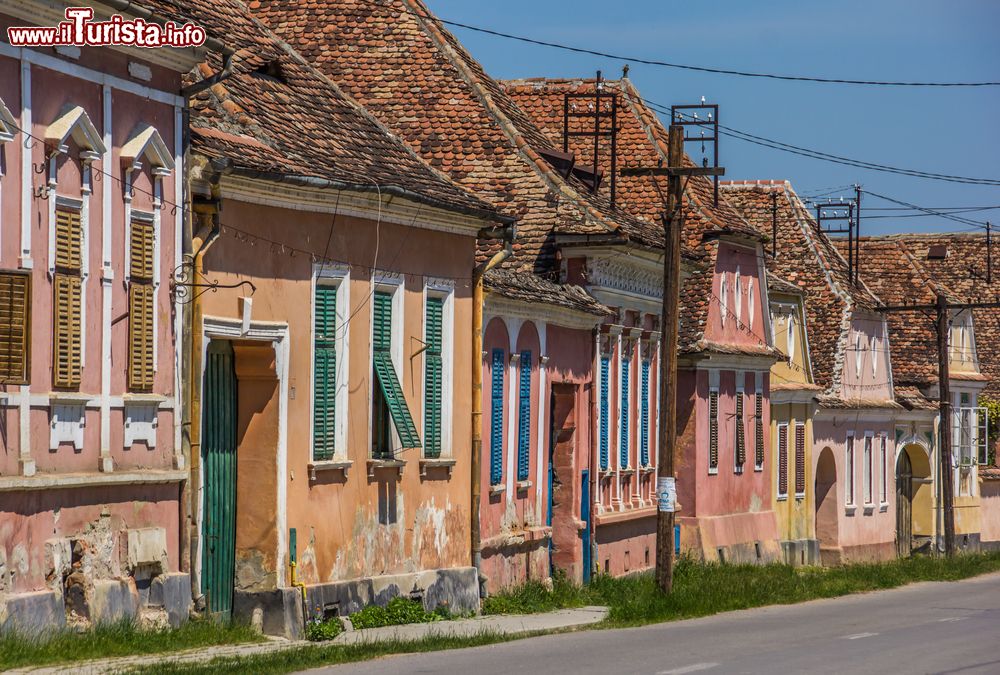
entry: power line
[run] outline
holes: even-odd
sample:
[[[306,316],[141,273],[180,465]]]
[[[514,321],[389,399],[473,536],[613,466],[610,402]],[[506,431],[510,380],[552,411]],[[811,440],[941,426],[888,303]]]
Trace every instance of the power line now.
[[[1000,179],[970,177],[908,169],[854,159],[790,144],[760,136],[719,124],[719,133],[749,143],[806,157],[869,170],[949,182],[994,186],[1000,186]],[[689,117],[682,113],[676,112],[672,113],[668,106],[645,99],[641,99],[650,107],[661,114],[674,114],[684,117]]]
[[[633,63],[715,74],[786,81],[894,87],[985,87],[1000,86],[1000,81],[962,82],[879,81],[873,80],[787,75],[746,71],[691,65],[610,53],[522,36],[446,19],[406,9],[415,16],[445,25],[519,42]],[[368,2],[374,6],[383,6]]]
[[[862,190],[867,194],[894,203],[924,212],[929,215],[933,215],[964,224],[984,228],[987,223],[979,221],[921,207],[899,200],[866,190]]]

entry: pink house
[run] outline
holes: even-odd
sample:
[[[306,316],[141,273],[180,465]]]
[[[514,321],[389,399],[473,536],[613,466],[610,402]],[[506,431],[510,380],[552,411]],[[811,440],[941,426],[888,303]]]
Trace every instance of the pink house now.
[[[186,618],[191,597],[181,524],[185,518],[186,470],[180,435],[179,309],[171,289],[172,272],[181,263],[183,116],[186,103],[180,77],[198,61],[204,51],[69,47],[31,49],[0,44],[0,195],[2,218],[0,237],[0,330],[12,344],[0,361],[5,383],[0,399],[3,424],[0,459],[0,625],[27,628],[63,623],[67,616],[94,622],[136,616],[140,607],[159,607],[175,625]],[[3,4],[0,29],[15,25],[54,25],[63,18],[62,5],[30,1]]]

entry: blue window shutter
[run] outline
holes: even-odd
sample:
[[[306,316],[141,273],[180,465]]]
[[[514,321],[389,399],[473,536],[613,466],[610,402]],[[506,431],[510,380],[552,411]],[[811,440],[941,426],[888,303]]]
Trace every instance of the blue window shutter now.
[[[517,477],[519,481],[527,480],[529,476],[530,417],[531,371],[531,361],[532,355],[531,351],[525,350],[520,355],[519,391],[518,444],[518,456]]]
[[[640,445],[641,457],[640,461],[643,466],[649,466],[649,394],[650,362],[644,359],[641,366],[641,385],[640,422],[641,426],[640,433]]]
[[[630,435],[629,420],[629,391],[630,369],[630,360],[623,356],[621,367],[621,419],[620,442],[620,468],[628,468],[629,462],[629,439]]]
[[[504,366],[504,349],[493,349],[492,356],[491,418],[490,457],[491,484],[498,484],[502,481],[503,473],[503,422]]]
[[[599,441],[600,445],[600,470],[607,470],[609,467],[609,387],[610,357],[606,356],[602,356],[600,366],[600,437]]]

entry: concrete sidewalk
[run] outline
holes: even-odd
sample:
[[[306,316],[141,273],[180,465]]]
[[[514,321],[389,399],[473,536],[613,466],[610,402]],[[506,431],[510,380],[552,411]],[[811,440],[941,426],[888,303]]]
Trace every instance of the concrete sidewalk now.
[[[132,668],[170,663],[176,664],[206,662],[216,658],[251,656],[275,653],[291,649],[337,645],[368,644],[391,640],[414,641],[433,636],[468,637],[486,633],[513,636],[548,631],[566,630],[590,626],[604,620],[608,610],[604,607],[586,607],[532,615],[484,616],[457,620],[403,625],[344,632],[333,641],[325,642],[293,641],[273,639],[266,642],[243,645],[228,645],[178,652],[113,658],[34,668],[30,667],[7,671],[11,673],[92,675],[125,671]]]

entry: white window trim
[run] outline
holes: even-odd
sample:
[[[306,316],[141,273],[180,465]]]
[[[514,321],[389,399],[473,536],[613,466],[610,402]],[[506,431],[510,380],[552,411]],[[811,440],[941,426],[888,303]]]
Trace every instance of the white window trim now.
[[[405,398],[406,385],[403,378],[404,320],[404,276],[398,272],[374,271],[372,278],[372,289],[368,302],[370,307],[369,316],[369,353],[367,361],[370,367],[373,361],[374,329],[374,307],[376,292],[390,293],[392,297],[391,301],[392,321],[390,331],[392,337],[390,351],[394,370]],[[369,375],[370,385],[368,400],[368,456],[371,457],[373,436],[373,417],[374,411],[371,403],[374,395],[374,387],[378,386],[373,375]],[[391,415],[389,417],[391,453],[396,457],[403,449]]]
[[[632,437],[631,433],[633,425],[638,414],[632,394],[635,377],[634,358],[637,348],[631,350],[632,354],[630,357],[628,348],[623,342],[619,354],[618,385],[616,393],[616,399],[619,403],[617,438],[619,444],[617,449],[616,466],[622,470],[630,470],[635,467],[632,462]],[[625,450],[627,462],[625,467],[621,467],[621,431],[626,424],[625,414],[629,412],[628,427],[625,432]],[[626,361],[629,366],[629,378],[628,389],[625,393],[625,401],[623,406],[621,387]]]
[[[440,298],[444,300],[442,310],[442,343],[441,347],[442,363],[441,442],[441,459],[454,457],[453,444],[454,373],[454,281],[450,280],[426,278],[423,295],[424,317],[422,331],[422,342],[427,345],[426,319],[427,298]],[[420,428],[421,441],[426,442],[425,428],[426,382],[422,376]]]
[[[734,275],[735,296],[736,306],[736,319],[738,324],[742,324],[742,313],[743,287],[741,271],[738,265]]]
[[[336,313],[337,329],[335,348],[337,363],[335,390],[335,441],[334,458],[342,460],[347,458],[347,429],[349,393],[349,341],[350,293],[351,283],[349,265],[329,264],[314,264],[312,280],[310,310],[310,331],[311,337],[310,368],[309,416],[310,462],[314,457],[312,443],[314,427],[315,357],[315,298],[317,285],[329,285],[337,287]]]
[[[851,431],[847,431],[845,441],[845,461],[844,472],[845,480],[844,484],[845,498],[845,506],[852,511],[856,506],[855,482],[856,456],[855,432]]]
[[[874,432],[870,431],[866,431],[864,437],[864,442],[862,455],[863,461],[862,473],[863,483],[862,487],[863,491],[863,502],[865,507],[870,507],[874,505],[875,499],[874,470]]]
[[[777,425],[776,447],[776,453],[775,464],[776,468],[775,475],[775,489],[777,501],[786,501],[789,495],[787,482],[790,476],[788,456],[789,452],[789,437],[788,433],[789,427],[788,423],[782,422]],[[783,493],[780,488],[781,469],[780,448],[780,443],[782,427],[785,431],[786,447],[786,455],[785,459],[786,471],[786,489]]]
[[[804,452],[803,471],[807,474],[803,476],[803,486],[807,491],[808,485],[808,475],[807,467],[810,465],[805,456],[808,447],[807,426],[804,422],[796,422],[796,432],[799,427],[801,427],[803,431],[803,454]],[[795,489],[795,497],[798,501],[804,499],[806,495],[806,491],[800,492]],[[795,475],[797,478],[798,472],[797,458],[796,458],[795,467]],[[797,452],[793,447],[793,453]]]
[[[879,434],[879,458],[881,473],[880,473],[879,496],[879,502],[880,506],[883,510],[888,507],[888,472],[889,452],[887,435],[884,433]]]

